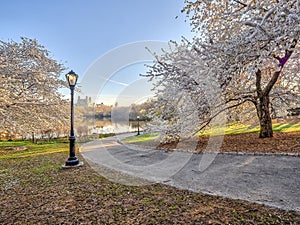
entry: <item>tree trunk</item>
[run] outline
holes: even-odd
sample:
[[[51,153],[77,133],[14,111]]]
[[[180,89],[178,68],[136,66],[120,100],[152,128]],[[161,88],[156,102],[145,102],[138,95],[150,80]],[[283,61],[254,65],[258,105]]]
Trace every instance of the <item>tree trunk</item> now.
[[[268,138],[273,137],[272,122],[272,121],[270,113],[270,109],[269,104],[270,104],[269,100],[269,96],[268,95],[266,96],[260,97],[256,106],[257,114],[259,119],[260,125],[260,132],[259,137],[262,138]]]

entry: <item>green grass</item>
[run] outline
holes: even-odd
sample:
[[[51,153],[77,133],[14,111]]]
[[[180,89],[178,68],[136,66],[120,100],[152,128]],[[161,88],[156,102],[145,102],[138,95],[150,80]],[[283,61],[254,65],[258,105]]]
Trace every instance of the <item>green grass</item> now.
[[[68,143],[56,143],[34,144],[27,142],[0,142],[0,149],[0,224],[86,224],[90,223],[97,224],[234,224],[299,224],[299,216],[296,212],[281,210],[243,201],[196,193],[159,184],[140,186],[127,186],[117,183],[113,183],[98,174],[82,159],[85,165],[79,168],[62,169],[61,166],[67,158],[68,150]],[[2,148],[11,146],[28,146],[28,150],[6,150]],[[142,139],[146,137],[153,139],[153,135],[145,135]]]
[[[259,132],[260,128],[259,125],[254,126],[252,125],[238,124],[234,124],[230,126],[227,126],[225,130],[225,134],[236,134],[251,133],[255,133]],[[273,124],[273,131],[276,132],[295,132],[300,131],[300,124],[284,123],[286,124]]]
[[[283,132],[299,132],[300,130],[300,126],[299,122],[298,124],[293,124],[290,123],[286,124],[275,124],[273,125],[273,129],[274,131]]]
[[[54,143],[35,144],[28,141],[7,141],[3,142],[0,142],[0,159],[10,159],[24,157],[29,157],[40,155],[56,153],[61,152],[68,152],[68,143],[58,143],[60,142]],[[9,147],[17,147],[19,146],[23,146],[27,148],[24,150],[17,150],[19,149],[13,150],[7,150],[4,148]]]
[[[212,135],[219,135],[224,133],[226,135],[235,134],[254,133],[258,133],[260,129],[258,125],[250,125],[235,123],[237,124],[227,125],[226,129],[219,129],[215,128],[214,130],[214,134]],[[144,134],[142,135],[129,137],[124,139],[123,141],[127,143],[133,143],[140,144],[149,142],[154,140],[158,137],[159,133],[154,133],[152,134]],[[284,123],[286,124],[273,124],[273,131],[276,132],[300,132],[300,124]],[[206,136],[211,134],[211,132],[209,131],[204,131],[200,133],[200,136]]]
[[[124,139],[123,141],[127,143],[143,143],[152,141],[156,139],[157,139],[159,134],[157,133],[152,133],[150,134],[144,134],[136,136],[132,136]]]
[[[6,147],[19,146],[28,146],[33,145],[33,143],[29,141],[0,141],[0,148]]]

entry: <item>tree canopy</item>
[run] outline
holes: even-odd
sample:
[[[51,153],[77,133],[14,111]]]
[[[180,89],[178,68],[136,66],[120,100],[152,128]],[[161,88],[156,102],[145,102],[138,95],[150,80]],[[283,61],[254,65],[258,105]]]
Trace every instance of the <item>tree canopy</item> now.
[[[152,77],[160,77],[156,85],[158,101],[156,107],[161,109],[158,116],[163,124],[167,124],[174,132],[174,125],[183,130],[184,124],[180,119],[179,110],[174,110],[174,104],[178,99],[178,95],[188,98],[190,103],[183,111],[192,113],[197,112],[197,120],[192,123],[196,130],[200,130],[211,122],[213,118],[228,110],[247,104],[253,105],[261,126],[260,137],[273,137],[272,128],[271,113],[282,113],[286,107],[290,107],[294,104],[299,104],[299,86],[300,82],[299,71],[299,62],[300,6],[300,0],[276,0],[266,1],[246,0],[242,1],[234,0],[199,0],[195,1],[185,1],[186,4],[182,11],[190,18],[192,29],[195,33],[193,40],[183,39],[181,43],[170,43],[170,48],[163,56],[156,56],[156,61],[146,76]],[[176,129],[175,135],[180,136],[178,129]]]
[[[10,134],[20,134],[24,135],[33,132],[37,131],[41,132],[46,130],[55,129],[66,124],[68,116],[68,110],[66,102],[63,100],[62,95],[58,90],[66,84],[59,77],[61,73],[64,69],[63,65],[51,58],[48,51],[34,39],[21,38],[21,42],[9,41],[0,41],[0,116],[1,120],[0,127],[0,131]]]

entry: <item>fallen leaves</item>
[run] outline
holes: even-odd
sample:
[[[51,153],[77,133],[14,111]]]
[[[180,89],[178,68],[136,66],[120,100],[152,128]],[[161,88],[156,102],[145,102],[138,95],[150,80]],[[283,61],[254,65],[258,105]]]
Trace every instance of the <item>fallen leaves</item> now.
[[[242,152],[265,153],[282,153],[284,154],[289,153],[296,154],[300,154],[300,132],[293,132],[287,133],[279,132],[275,132],[273,138],[258,138],[258,133],[235,134],[229,135],[225,135],[223,141],[222,145],[220,149],[216,149],[215,151],[220,152]],[[200,136],[198,142],[195,152],[199,152],[198,153],[206,151],[207,144],[210,137],[212,142],[215,137]],[[162,148],[167,149],[176,149],[177,143],[171,143],[169,144],[163,144],[158,147]]]
[[[61,165],[67,158],[65,153],[55,153],[22,158],[6,158],[0,161],[1,180],[0,185],[0,224],[261,224],[299,224],[300,220],[299,216],[296,212],[281,210],[239,200],[235,200],[214,196],[205,195],[158,184],[135,187],[113,183],[100,176],[87,164],[83,167],[65,170],[61,169]],[[17,181],[8,188],[7,182],[13,179]],[[8,151],[2,154],[9,154]]]

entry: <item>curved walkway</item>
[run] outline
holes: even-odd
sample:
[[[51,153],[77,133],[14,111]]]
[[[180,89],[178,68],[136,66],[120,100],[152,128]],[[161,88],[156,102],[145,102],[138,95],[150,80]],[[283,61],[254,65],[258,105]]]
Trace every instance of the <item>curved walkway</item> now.
[[[112,137],[84,144],[80,149],[81,154],[94,169],[104,176],[111,180],[129,185],[145,185],[153,182],[167,184],[182,189],[186,189],[198,192],[261,203],[283,209],[300,211],[300,157],[290,156],[264,155],[208,154],[195,154],[184,152],[167,152],[127,145],[119,141],[125,136]]]

